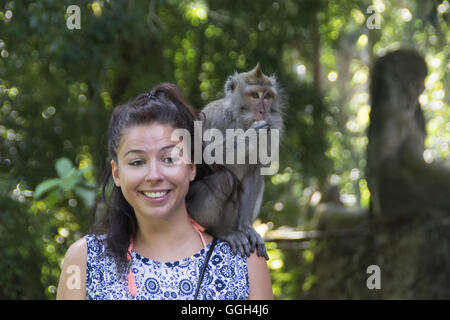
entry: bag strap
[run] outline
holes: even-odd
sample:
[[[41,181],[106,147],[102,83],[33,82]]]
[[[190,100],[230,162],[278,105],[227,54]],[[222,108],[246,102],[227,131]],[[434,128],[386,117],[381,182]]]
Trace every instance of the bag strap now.
[[[211,246],[208,252],[202,267],[197,285],[196,291],[194,296],[194,300],[198,300],[197,299],[202,281],[203,281],[205,271],[215,246],[217,241],[217,240],[215,237],[212,242]]]

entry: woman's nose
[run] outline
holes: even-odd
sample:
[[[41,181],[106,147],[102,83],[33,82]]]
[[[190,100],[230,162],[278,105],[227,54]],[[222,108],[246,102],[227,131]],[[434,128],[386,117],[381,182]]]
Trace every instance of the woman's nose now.
[[[150,181],[161,180],[162,178],[161,169],[159,165],[158,161],[149,161],[148,163],[146,177],[145,175],[145,180]]]

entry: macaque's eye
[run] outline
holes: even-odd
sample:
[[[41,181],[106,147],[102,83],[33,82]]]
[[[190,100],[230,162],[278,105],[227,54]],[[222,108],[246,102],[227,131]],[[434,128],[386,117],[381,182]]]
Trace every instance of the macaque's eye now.
[[[259,94],[256,92],[252,92],[251,95],[251,97],[255,99],[259,99]]]
[[[264,96],[264,99],[267,100],[272,99],[273,98],[272,94],[268,93],[267,92]]]

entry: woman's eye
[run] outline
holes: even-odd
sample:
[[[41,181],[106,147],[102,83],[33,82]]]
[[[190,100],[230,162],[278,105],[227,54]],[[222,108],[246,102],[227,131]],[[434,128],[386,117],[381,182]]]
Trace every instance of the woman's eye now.
[[[164,158],[163,161],[166,163],[170,164],[174,164],[178,162],[179,160],[179,158],[171,157],[166,157],[168,158]]]
[[[167,157],[163,159],[163,162],[170,164],[173,164],[174,162],[174,158],[172,157]]]
[[[144,163],[143,162],[142,160],[141,160],[137,160],[130,163],[131,166],[139,166]]]

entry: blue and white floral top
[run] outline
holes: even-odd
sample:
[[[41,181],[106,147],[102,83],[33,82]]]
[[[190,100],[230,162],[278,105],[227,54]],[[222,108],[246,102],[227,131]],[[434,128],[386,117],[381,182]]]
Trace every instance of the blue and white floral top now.
[[[193,300],[200,272],[210,247],[210,243],[198,253],[179,261],[163,263],[146,258],[132,250],[132,270],[136,280],[137,294],[134,298],[128,290],[128,283],[127,276],[118,274],[114,258],[107,254],[105,235],[100,236],[86,235],[87,247],[87,270],[86,281],[87,299],[99,300],[104,299],[116,300],[121,299],[134,299]],[[198,297],[202,300],[217,300],[248,299],[249,291],[249,285],[247,263],[247,259],[233,254],[230,247],[226,242],[218,240],[204,274]]]

